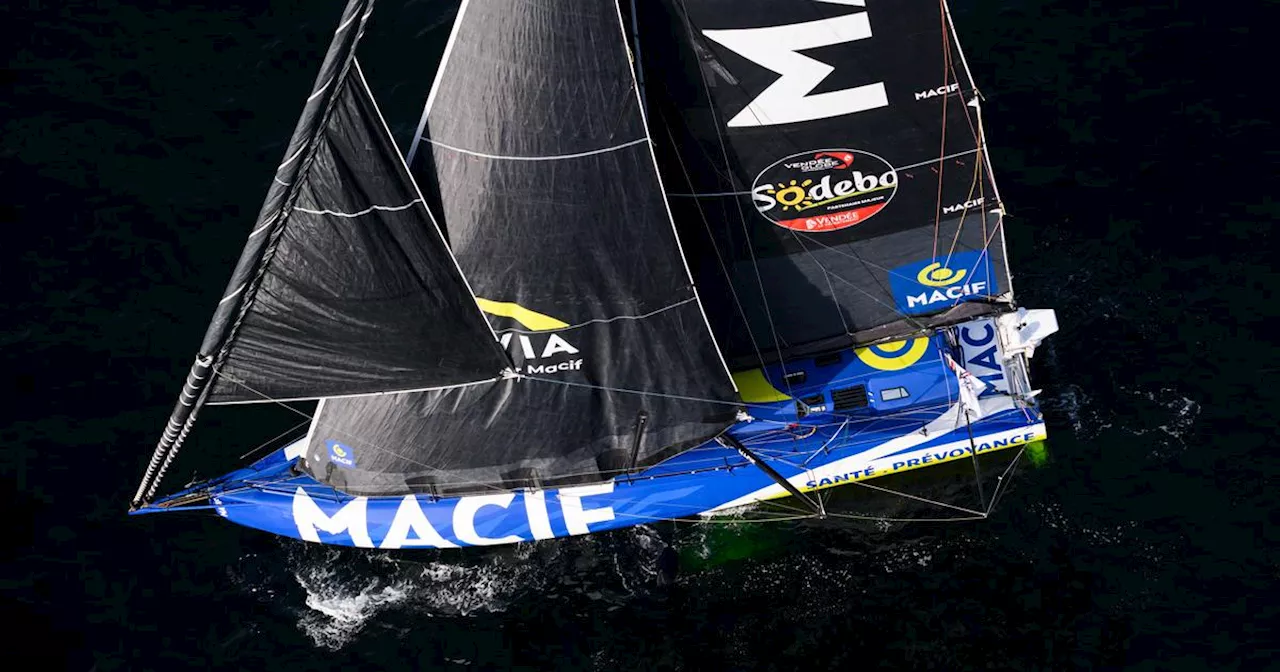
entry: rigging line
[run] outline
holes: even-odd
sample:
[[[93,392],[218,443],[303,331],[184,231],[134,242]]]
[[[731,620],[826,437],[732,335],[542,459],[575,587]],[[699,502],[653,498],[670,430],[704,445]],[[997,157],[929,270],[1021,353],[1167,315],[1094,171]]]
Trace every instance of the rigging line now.
[[[826,268],[808,248],[801,243],[801,247],[814,263],[822,272],[831,294],[831,299],[841,323],[843,332],[847,335],[851,333],[848,322],[845,316],[833,286],[831,283],[830,274]],[[787,229],[793,238],[798,238],[797,232],[791,229]]]
[[[970,274],[976,271],[986,257],[991,242],[1002,227],[1003,221],[1003,217],[1001,217],[984,243],[978,258],[968,272]],[[961,297],[953,301],[951,305],[953,307],[961,303],[965,302],[965,297]],[[1010,277],[1010,286],[1009,291],[1012,292],[1011,279]]]
[[[945,156],[932,158],[915,163],[902,166],[892,166],[894,171],[904,171],[941,162],[979,152],[980,148],[976,148],[953,153]],[[728,191],[726,192],[672,193],[668,193],[668,197],[691,198],[704,198],[738,196],[751,196],[753,191]]]
[[[939,230],[941,218],[943,178],[945,164],[940,160],[937,167],[938,178],[937,201],[935,211],[935,223],[932,258],[936,259]],[[943,73],[944,87],[949,84],[950,52],[945,13],[942,6],[942,0],[939,0],[940,17],[943,55]],[[950,96],[943,95],[942,100],[942,111],[941,136],[939,152],[940,157],[945,155],[947,122],[947,107]]]
[[[969,415],[969,411],[961,399],[958,410],[956,426],[962,417],[964,420],[970,447],[970,455],[974,472],[975,480],[980,500],[980,507],[989,512],[983,488],[981,473],[978,461],[978,452]],[[953,374],[942,352],[939,352],[939,364],[944,370],[943,379],[949,402],[951,398],[950,380]],[[957,375],[957,395],[963,394],[958,386],[962,384]]]
[[[471,0],[462,0],[454,20],[430,89],[408,153],[405,157],[405,164],[411,164],[416,155],[422,139],[424,139],[429,113],[449,65],[451,56],[463,24],[465,15]]]
[[[904,523],[931,522],[941,523],[954,522],[962,522],[982,520],[987,517],[983,515],[969,516],[959,516],[947,518],[897,518],[838,513],[834,512],[828,512],[828,516],[859,520],[864,520],[878,522],[900,522]]]
[[[610,147],[569,154],[538,156],[531,157],[527,156],[501,155],[484,153],[456,147],[434,139],[425,137],[421,139],[432,145],[465,154],[482,158],[517,161],[554,161],[585,157],[612,152],[648,142],[648,138],[641,138]]]
[[[716,242],[708,219],[700,203],[694,202],[715,255],[739,314],[742,318],[744,326],[749,324],[748,317],[730,275],[719,246]],[[762,371],[766,366],[763,354],[758,344],[753,330],[748,326],[746,332],[759,362]],[[692,186],[692,179],[685,163],[678,150],[673,153],[687,182]],[[663,125],[672,143],[673,147],[677,146],[676,140],[669,124],[665,116]]]
[[[950,262],[958,243],[969,208],[965,207],[962,211],[949,249],[943,264],[944,267],[949,267]],[[975,190],[980,185],[981,179],[981,163],[979,162],[974,164],[974,172],[970,188],[966,196],[965,202],[967,203],[971,200]]]
[[[924,503],[955,510],[981,517],[985,517],[985,513],[963,507],[929,499],[903,492],[896,491],[867,483],[862,481],[851,481],[851,483],[857,485],[889,494],[899,496]]]
[[[307,418],[268,440],[263,442],[253,449],[242,455],[237,459],[244,460],[268,446],[272,445],[280,439],[296,431],[301,428],[310,424],[311,418]]]
[[[1014,471],[1026,449],[1021,447],[1018,452],[1002,474],[997,480],[997,486],[987,510],[988,515],[993,511],[1001,497],[1008,491],[1008,484],[1012,479],[1007,481],[1004,479]]]
[[[955,32],[955,23],[951,16],[948,3],[944,0],[940,0],[955,46],[960,61],[973,90],[981,102],[983,98],[972,75],[960,42]],[[987,174],[992,184],[994,194],[998,203],[1002,203],[991,167],[989,154],[986,150],[985,136],[982,125],[982,114],[981,105],[975,108],[978,127],[979,144],[984,150],[983,155],[985,159]]]
[[[327,209],[317,210],[299,207],[292,208],[296,212],[300,212],[317,215],[326,215],[347,218],[353,218],[365,215],[375,211],[381,211],[390,212],[406,210],[423,201],[419,198],[411,201],[403,205],[393,206],[374,205],[362,210],[352,213],[348,213],[333,211]]]
[[[993,190],[993,195],[999,208],[1002,222],[1004,214],[1003,201],[996,182],[986,141],[981,102],[983,97],[978,89],[968,64],[961,44],[955,32],[955,23],[951,16],[949,6],[946,0],[940,0],[955,44],[955,48],[967,77],[979,101],[979,105],[975,109],[974,117],[977,121],[977,135],[979,147],[982,148],[982,158],[987,178],[990,182]],[[1012,295],[1013,285],[1011,270],[1006,262],[1005,268],[1009,291]],[[1001,236],[1002,255],[1004,259],[1008,260],[1007,243],[1005,237]],[[984,233],[985,231],[985,216],[984,218]]]
[[[607,318],[592,319],[584,322],[554,329],[557,333],[597,323],[608,323],[620,320],[638,320],[645,319],[666,311],[671,310],[696,301],[695,297],[691,297],[641,315],[624,315]],[[509,328],[496,330],[498,334],[511,332],[518,333],[531,334],[544,333],[548,329],[536,330]]]
[[[651,522],[674,521],[696,524],[713,524],[730,525],[760,523],[774,523],[815,518],[817,514],[810,512],[797,515],[785,515],[771,518],[757,519],[725,520],[715,514],[707,513],[698,515],[707,517],[691,518],[686,516],[670,518],[661,518],[618,512],[614,512],[617,516],[637,519]]]
[[[635,105],[642,125],[653,171],[652,175],[657,184],[667,221],[670,226],[670,233],[691,291],[697,302],[707,336],[710,340],[723,369],[725,380],[735,392],[739,391],[733,377],[701,300],[697,285],[693,278],[675,222],[663,181],[649,127],[649,122],[645,107],[640,100],[639,84],[635,69],[630,69],[632,89],[636,95]],[[627,39],[626,30],[620,4],[614,2],[617,13],[619,32],[625,47]]]
[[[319,401],[323,399],[344,399],[370,397],[451,390],[495,383],[503,379],[501,375],[491,378],[471,382],[440,386],[390,390],[378,392],[369,392],[307,397],[285,398],[278,398],[272,397],[250,387],[241,380],[219,370],[215,370],[223,378],[260,396],[262,400],[242,400],[209,402],[214,406],[229,406],[264,403],[270,402],[280,404],[288,402],[296,402]]]
[[[927,330],[926,326],[916,320],[911,316],[901,312],[898,308],[885,302],[856,284],[827,269],[818,261],[819,267],[827,274],[841,281],[860,292],[877,303],[894,313],[901,316],[905,320],[917,328],[923,330]],[[887,295],[890,294],[876,278],[876,282],[884,289]],[[863,261],[860,256],[852,256],[859,261]],[[833,249],[828,246],[822,245],[828,249]],[[793,232],[793,235],[800,235]],[[802,241],[801,246],[805,247]],[[874,276],[874,274],[868,273],[870,275]]]
[[[243,381],[221,371],[220,367],[213,367],[212,373],[263,398],[263,403],[273,403],[291,411],[296,414],[306,418],[310,421],[314,419],[312,415],[288,405],[286,402],[295,401],[310,401],[310,399],[282,400],[273,398],[255,389]],[[239,403],[254,403],[252,402],[236,402]],[[212,389],[212,383],[209,388]]]
[[[761,301],[774,343],[778,366],[781,370],[788,396],[795,397],[782,352],[782,342],[779,336],[773,318],[755,250],[752,244],[746,216],[740,199],[734,199],[743,235],[760,292]],[[729,155],[723,136],[720,132],[720,118],[713,101],[709,85],[703,72],[699,70],[699,79],[708,104],[718,145],[725,165],[730,165]],[[695,41],[684,0],[679,0],[684,13],[686,29],[691,43]],[[749,105],[748,110],[754,107]]]
[[[985,133],[981,108],[976,111],[981,146],[984,148],[983,156],[987,179],[991,184],[997,205],[998,220],[992,234],[993,238],[996,232],[1002,225],[1005,214],[1004,204],[1000,196],[991,165],[989,151],[985,151],[986,146]],[[1008,290],[1012,297],[1013,287],[1012,274],[1008,262],[1007,242],[1005,236],[1000,234],[1002,258],[1006,260],[1005,267],[1005,274],[1008,285]],[[984,219],[984,232],[985,230],[985,217]]]
[[[455,487],[460,486],[477,486],[497,492],[507,492],[508,490],[494,484],[483,482],[471,482],[450,480],[450,471],[420,461],[385,447],[363,438],[358,439],[344,430],[326,422],[321,422],[318,414],[313,421],[313,425],[327,430],[333,434],[345,437],[349,441],[360,444],[361,449],[369,448],[376,452],[387,454],[444,476],[444,482],[434,485]]]
[[[392,147],[406,178],[412,186],[419,202],[440,242],[449,257],[458,276],[474,301],[476,294],[454,253],[442,228],[431,212],[419,187],[410,170],[408,161],[403,157],[377,102],[368,84],[358,60],[353,57],[353,62],[359,81],[367,96]],[[473,302],[476,310],[475,314],[485,326],[493,338],[493,347],[499,359],[507,368],[513,365],[510,356],[503,347],[498,344],[498,338],[487,316],[480,309],[478,303]],[[459,12],[459,18],[468,1],[464,0],[463,5]]]
[[[803,466],[807,467],[808,463],[820,453],[826,453],[826,449],[837,439],[842,431],[843,431],[850,421],[847,417],[845,420],[831,437],[820,448],[816,450],[803,462]]]
[[[604,391],[644,395],[678,400],[691,401],[738,407],[769,407],[771,404],[720,400],[664,393],[652,392],[606,386],[594,385],[586,383],[580,383],[533,376],[517,372],[516,377],[522,379],[552,383],[566,386],[600,390]]]
[[[889,275],[898,277],[903,279],[912,280],[913,276],[905,275],[871,261],[869,261],[857,254],[851,254],[839,248],[828,245],[804,232],[794,232],[798,235],[804,236],[807,241],[815,243],[828,250],[859,262],[865,266],[869,266],[884,272]],[[880,285],[883,290],[884,286]]]
[[[266,221],[262,225],[255,229],[249,234],[249,238],[251,239],[272,226],[279,215],[281,211],[277,210],[268,217],[265,218]],[[279,182],[284,186],[288,187],[290,184]],[[280,182],[277,178],[275,181]]]
[[[275,256],[288,221],[288,213],[299,197],[302,189],[289,189],[285,193],[278,212],[272,215],[274,225],[258,256],[253,276],[244,282],[231,296],[237,295],[246,290],[235,318],[225,329],[221,343],[210,361],[210,369],[216,369],[225,360],[239,336],[240,328],[252,309],[257,293]],[[355,47],[363,36],[367,19],[373,11],[370,4],[361,18],[340,69],[334,76],[340,85],[331,89],[332,93],[325,101],[316,120],[315,127],[303,146],[284,162],[281,167],[290,163],[306,150],[294,176],[294,183],[301,183],[309,177],[320,144],[319,140],[325,132],[346,78],[355,59]],[[201,400],[206,399],[212,387],[211,383],[202,394]],[[228,296],[220,300],[220,305],[232,297]]]

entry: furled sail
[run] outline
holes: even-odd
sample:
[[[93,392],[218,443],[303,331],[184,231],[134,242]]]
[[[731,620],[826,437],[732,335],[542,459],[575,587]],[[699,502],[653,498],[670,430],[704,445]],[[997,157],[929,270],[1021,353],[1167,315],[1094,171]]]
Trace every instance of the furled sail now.
[[[495,341],[408,172],[354,61],[354,48],[369,8],[353,1],[330,50],[223,302],[241,304],[238,313],[220,310],[211,327],[207,353],[219,348],[210,400],[214,403],[306,398],[440,387],[494,379],[510,364]]]
[[[595,480],[647,464],[710,437],[734,421],[735,391],[703,315],[670,218],[655,165],[615,0],[471,0],[463,2],[410,161],[449,237],[450,246],[520,375],[495,385],[456,390],[325,400],[318,413],[309,442],[307,469],[321,481],[358,494],[448,493]]]
[[[759,361],[898,336],[933,324],[992,310],[991,301],[1012,291],[1003,252],[999,203],[984,155],[976,91],[965,70],[943,1],[935,0],[662,0],[637,4],[640,43],[663,47],[642,49],[651,125],[675,216],[725,354],[733,360]]]

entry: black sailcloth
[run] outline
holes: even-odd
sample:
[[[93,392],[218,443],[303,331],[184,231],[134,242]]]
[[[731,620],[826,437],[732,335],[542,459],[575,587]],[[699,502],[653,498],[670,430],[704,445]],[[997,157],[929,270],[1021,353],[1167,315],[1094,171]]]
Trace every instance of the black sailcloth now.
[[[981,147],[976,92],[967,77],[942,3],[935,0],[820,2],[813,0],[662,0],[637,4],[650,119],[675,216],[722,346],[733,360],[757,361],[756,348],[768,359],[893,337],[949,319],[990,311],[990,299],[1010,292],[996,196]]]
[[[336,39],[255,227],[241,265],[224,302],[246,301],[215,365],[217,372],[209,398],[212,403],[304,398],[440,387],[494,379],[510,364],[495,340],[432,220],[351,56],[356,40]],[[340,30],[354,31],[364,17],[354,13]]]
[[[692,286],[664,199],[648,140],[615,0],[473,0],[464,3],[433,91],[412,166],[448,233],[451,247],[522,378],[471,389],[327,400],[318,413],[308,452],[308,469],[322,480],[354,494],[388,494],[418,491],[450,493],[595,480],[651,462],[709,438],[733,421],[737,400]]]

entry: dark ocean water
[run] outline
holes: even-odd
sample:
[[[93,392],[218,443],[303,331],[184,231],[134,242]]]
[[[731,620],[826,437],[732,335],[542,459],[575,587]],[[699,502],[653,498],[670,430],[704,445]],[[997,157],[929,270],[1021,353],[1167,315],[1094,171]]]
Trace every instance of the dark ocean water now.
[[[685,570],[673,590],[655,587],[659,536],[646,528],[485,554],[349,552],[284,541],[207,516],[126,518],[123,513],[281,155],[339,11],[335,2],[172,3],[143,9],[129,3],[34,2],[0,8],[9,65],[0,75],[4,320],[0,333],[0,462],[5,533],[3,583],[6,639],[18,647],[44,637],[43,668],[88,670],[271,669],[1008,669],[1260,670],[1280,668],[1277,415],[1278,351],[1267,325],[1280,323],[1275,237],[1277,142],[1271,127],[1269,56],[1258,42],[1263,17],[1207,2],[1150,8],[1066,0],[955,0],[953,9],[974,74],[982,84],[996,173],[1009,208],[1008,245],[1022,304],[1056,308],[1063,328],[1036,356],[1033,377],[1049,410],[1049,462],[1020,472],[992,520],[886,529],[776,528],[684,530],[678,539]],[[362,46],[362,61],[394,130],[403,142],[415,122],[456,7],[455,2],[383,3]],[[291,423],[276,410],[208,411],[169,485],[226,468],[240,454]]]

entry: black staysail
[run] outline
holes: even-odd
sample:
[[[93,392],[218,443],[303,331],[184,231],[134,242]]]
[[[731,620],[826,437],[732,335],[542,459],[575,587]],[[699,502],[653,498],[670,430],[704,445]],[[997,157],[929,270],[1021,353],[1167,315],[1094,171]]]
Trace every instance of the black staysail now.
[[[355,63],[355,49],[372,9],[372,0],[348,1],[308,99],[226,291],[215,312],[193,366],[132,504],[149,500],[204,403],[256,402],[444,387],[496,379],[511,363],[498,346],[413,182]]]
[[[308,470],[321,481],[357,494],[451,493],[589,481],[640,466],[711,437],[733,421],[736,409],[734,390],[703,315],[666,206],[639,103],[615,0],[470,0],[463,3],[415,145],[412,168],[448,235],[451,248],[521,377],[468,389],[325,400],[317,414],[308,449]]]
[[[900,335],[943,320],[993,310],[990,301],[1011,291],[1003,250],[998,198],[986,164],[974,87],[965,71],[943,2],[934,0],[657,0],[637,4],[640,41],[664,47],[642,49],[650,121],[675,216],[726,357],[742,362],[799,354]]]
[[[336,99],[322,131],[315,141],[310,163],[283,207],[287,213],[275,234],[269,260],[261,271],[258,289],[218,370],[210,401],[253,401],[329,396],[448,386],[496,378],[509,365],[475,304],[386,129],[357,67],[336,84]]]
[[[216,355],[210,403],[281,400],[447,386],[496,378],[509,364],[498,348],[417,189],[354,62],[354,52],[370,3],[353,2],[348,8],[248,242],[201,352]]]

